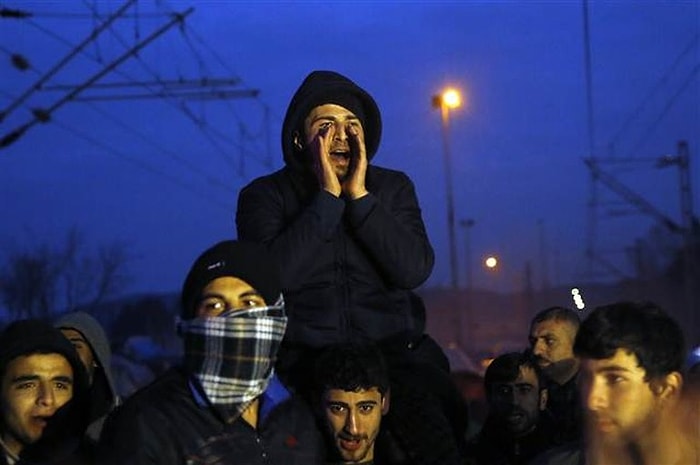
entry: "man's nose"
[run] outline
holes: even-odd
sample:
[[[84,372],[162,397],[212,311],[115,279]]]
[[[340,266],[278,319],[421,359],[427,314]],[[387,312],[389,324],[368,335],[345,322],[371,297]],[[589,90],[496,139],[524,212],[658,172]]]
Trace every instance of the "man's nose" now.
[[[349,412],[346,418],[345,425],[345,430],[349,433],[355,435],[358,433],[356,413],[354,412]]]
[[[338,140],[343,141],[347,140],[347,129],[345,123],[339,123],[341,122],[335,124],[335,130],[334,139]]]
[[[539,340],[537,340],[534,344],[532,351],[533,355],[538,356],[540,356],[545,353],[545,345],[543,341]]]
[[[49,384],[41,383],[39,387],[38,393],[37,404],[45,406],[51,406],[55,405],[55,394],[53,388]]]
[[[598,411],[605,407],[607,402],[607,397],[602,386],[594,381],[594,382],[583,383],[580,385],[581,395],[584,400],[586,408],[591,411]]]

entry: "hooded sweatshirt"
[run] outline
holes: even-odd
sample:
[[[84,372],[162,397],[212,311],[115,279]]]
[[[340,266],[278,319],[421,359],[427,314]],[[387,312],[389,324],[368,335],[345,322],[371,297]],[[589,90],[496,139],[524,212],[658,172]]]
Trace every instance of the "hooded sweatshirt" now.
[[[111,370],[111,350],[109,341],[104,330],[98,321],[88,313],[77,311],[65,314],[55,321],[54,326],[60,329],[73,329],[81,333],[91,347],[97,366],[94,371],[94,376],[90,390],[91,406],[90,418],[91,422],[86,433],[89,439],[96,442],[99,438],[104,420],[107,414],[113,410],[120,402],[115,386]]]
[[[401,334],[419,335],[424,332],[425,318],[423,306],[414,306],[411,290],[424,282],[432,271],[434,255],[425,230],[413,183],[404,173],[371,165],[367,168],[366,185],[369,194],[356,200],[337,197],[320,188],[311,168],[311,156],[305,149],[296,149],[294,142],[295,131],[303,131],[303,122],[312,108],[327,103],[336,103],[353,111],[363,124],[368,161],[372,161],[378,149],[381,135],[381,118],[377,104],[369,94],[346,77],[331,71],[313,71],[303,82],[292,98],[282,127],[282,146],[285,168],[257,179],[243,189],[239,195],[236,219],[238,239],[264,243],[278,259],[289,322],[285,339],[287,343],[314,348],[340,342],[378,340]]]

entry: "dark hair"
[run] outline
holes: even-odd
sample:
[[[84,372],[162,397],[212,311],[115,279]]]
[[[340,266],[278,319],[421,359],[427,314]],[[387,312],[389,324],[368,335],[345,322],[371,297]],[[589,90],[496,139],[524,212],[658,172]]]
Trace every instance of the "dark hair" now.
[[[532,320],[531,327],[538,323],[551,320],[566,321],[573,325],[575,329],[579,328],[581,321],[577,312],[569,308],[558,306],[553,306],[538,312]]]
[[[646,379],[658,378],[674,371],[681,371],[685,354],[683,333],[678,323],[653,302],[619,302],[596,308],[581,324],[574,343],[574,353],[579,357],[595,359],[604,359],[612,357],[618,349],[624,349],[632,353],[637,357],[639,364],[646,372]]]
[[[538,386],[539,390],[543,390],[545,381],[541,369],[530,352],[526,350],[522,352],[511,352],[500,355],[493,360],[487,368],[484,377],[484,386],[488,395],[491,386],[496,383],[511,382],[517,378],[520,372],[520,367],[527,367],[533,369],[538,380]]]
[[[330,346],[326,348],[317,356],[314,366],[314,377],[311,381],[315,398],[320,397],[324,391],[331,389],[341,389],[345,391],[357,391],[363,389],[370,389],[376,387],[383,396],[389,391],[389,378],[386,363],[382,354],[376,345],[369,343],[360,344],[356,343],[345,343]]]

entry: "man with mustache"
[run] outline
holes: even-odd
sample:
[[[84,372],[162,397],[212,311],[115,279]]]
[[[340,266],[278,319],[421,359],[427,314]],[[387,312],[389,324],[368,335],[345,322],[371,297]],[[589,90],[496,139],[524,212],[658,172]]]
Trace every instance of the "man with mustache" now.
[[[383,416],[389,411],[390,393],[388,372],[381,352],[373,344],[337,344],[324,349],[316,360],[313,380],[314,404],[321,427],[327,434],[329,445],[329,464],[345,464],[382,465],[388,462],[379,458],[375,442],[379,435]]]
[[[555,306],[540,311],[532,320],[529,335],[530,349],[546,378],[546,385],[548,392],[548,405],[547,409],[555,424],[554,439],[557,443],[571,442],[580,439],[582,428],[582,413],[578,398],[576,379],[579,367],[579,362],[573,351],[574,342],[580,323],[580,318],[576,312],[568,308]]]
[[[551,437],[552,433],[551,426],[543,413],[547,403],[547,391],[544,385],[544,379],[538,366],[527,353],[514,352],[501,355],[493,360],[485,372],[484,384],[489,413],[479,434],[469,441],[467,450],[468,462],[472,465],[515,465],[524,464],[541,452],[552,446]]]

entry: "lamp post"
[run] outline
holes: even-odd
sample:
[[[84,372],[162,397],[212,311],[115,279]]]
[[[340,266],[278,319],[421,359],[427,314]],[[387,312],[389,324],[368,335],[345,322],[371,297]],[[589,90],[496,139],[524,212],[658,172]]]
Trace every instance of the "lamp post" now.
[[[461,219],[459,225],[464,229],[465,259],[465,287],[468,292],[473,285],[472,278],[472,268],[470,236],[470,230],[476,223],[474,219],[470,218]]]
[[[449,249],[451,280],[451,287],[455,290],[458,286],[458,275],[456,246],[454,205],[451,170],[451,158],[449,140],[449,110],[461,106],[461,96],[455,89],[449,88],[439,94],[433,96],[432,103],[434,108],[440,108],[441,112],[442,132],[446,181],[447,205],[447,218]]]
[[[459,325],[460,329],[460,345],[465,349],[472,349],[467,344],[473,344],[474,336],[472,332],[473,325],[472,312],[472,291],[473,287],[472,276],[471,242],[470,237],[471,228],[476,224],[475,220],[471,218],[460,219],[459,224],[464,230],[465,264],[465,288],[464,305],[463,309],[460,313]]]

